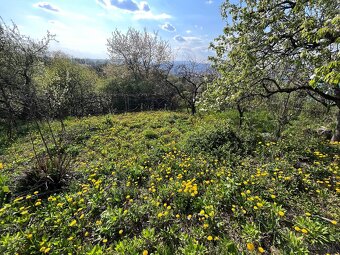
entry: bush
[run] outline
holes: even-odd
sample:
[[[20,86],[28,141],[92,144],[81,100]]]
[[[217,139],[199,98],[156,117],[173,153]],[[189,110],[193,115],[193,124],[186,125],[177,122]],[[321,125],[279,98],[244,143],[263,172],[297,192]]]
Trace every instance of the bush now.
[[[52,157],[43,154],[35,157],[36,162],[31,168],[27,170],[21,175],[16,179],[16,193],[25,193],[35,191],[56,191],[62,189],[67,183],[70,177],[70,167],[69,169],[70,157],[65,153],[63,154],[57,154]]]
[[[30,133],[30,140],[34,156],[28,168],[24,169],[23,173],[16,178],[15,187],[16,193],[21,193],[26,194],[33,191],[43,191],[47,194],[53,191],[60,191],[67,183],[70,176],[70,163],[72,159],[71,155],[77,154],[77,150],[72,150],[71,142],[72,138],[66,133],[64,122],[59,119],[60,128],[54,125],[51,125],[50,121],[46,119],[45,123],[37,121],[35,121],[35,127],[38,133],[35,137],[41,139],[41,145],[35,140],[33,133]]]
[[[243,154],[245,150],[245,147],[242,141],[236,133],[230,126],[227,122],[223,122],[221,123],[217,123],[211,124],[206,126],[204,125],[193,131],[189,133],[188,137],[185,140],[184,146],[185,150],[192,153],[196,153],[205,152],[218,157],[223,157],[227,156],[231,154]]]

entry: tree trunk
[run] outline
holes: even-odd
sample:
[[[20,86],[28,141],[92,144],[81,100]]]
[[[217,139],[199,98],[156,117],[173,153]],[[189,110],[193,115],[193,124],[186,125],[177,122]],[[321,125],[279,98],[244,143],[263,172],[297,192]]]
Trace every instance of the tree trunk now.
[[[239,103],[237,104],[237,108],[239,115],[239,127],[241,128],[243,124],[244,115],[244,111],[240,105]]]
[[[196,114],[196,107],[194,103],[191,105],[191,114],[194,115]]]
[[[340,108],[339,108],[337,116],[337,122],[335,132],[333,135],[332,139],[330,140],[333,142],[340,142]]]

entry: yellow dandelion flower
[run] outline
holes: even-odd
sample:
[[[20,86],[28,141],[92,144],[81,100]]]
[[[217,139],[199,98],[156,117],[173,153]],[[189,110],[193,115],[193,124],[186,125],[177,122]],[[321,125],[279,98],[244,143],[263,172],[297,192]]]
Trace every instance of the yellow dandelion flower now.
[[[259,208],[263,207],[263,203],[258,202],[257,205]]]
[[[297,226],[294,227],[294,229],[298,232],[302,230]]]
[[[255,247],[253,243],[247,243],[247,245],[246,245],[248,250],[250,251],[254,251]]]
[[[39,201],[35,203],[35,206],[37,206],[41,205],[41,202]]]
[[[45,249],[44,252],[46,254],[52,249],[48,247],[48,248]]]
[[[338,224],[337,223],[337,221],[333,220],[330,222],[334,225]]]
[[[77,223],[76,219],[75,221],[74,219],[69,225],[69,227],[72,227],[76,225]]]
[[[147,250],[144,250],[142,254],[143,255],[148,255],[149,254]]]
[[[212,236],[208,236],[207,239],[209,241],[213,240],[213,237]]]
[[[262,247],[258,247],[258,251],[261,253],[264,253],[265,251]]]
[[[120,231],[119,229],[119,234],[122,235],[124,231],[121,229]]]
[[[285,215],[285,212],[281,211],[279,211],[278,214],[281,218],[282,217]]]
[[[28,210],[24,210],[26,211],[22,211],[21,214],[21,215],[25,215],[28,214]]]
[[[301,231],[302,233],[307,234],[309,232],[305,229],[301,229]]]

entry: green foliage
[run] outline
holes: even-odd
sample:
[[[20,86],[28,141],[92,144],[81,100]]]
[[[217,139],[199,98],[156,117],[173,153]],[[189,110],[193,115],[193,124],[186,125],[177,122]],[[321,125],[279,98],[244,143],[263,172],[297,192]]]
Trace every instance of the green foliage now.
[[[257,112],[247,118],[247,125],[242,129],[237,129],[237,122],[226,117],[236,118],[234,113],[211,114],[200,117],[189,117],[185,114],[168,112],[150,112],[145,113],[89,117],[80,119],[72,118],[64,120],[65,130],[64,137],[73,142],[66,147],[73,152],[72,167],[78,177],[72,179],[67,189],[47,194],[43,191],[34,190],[22,196],[12,193],[3,200],[0,210],[0,254],[166,254],[248,254],[250,249],[281,254],[334,254],[338,249],[339,186],[339,143],[329,143],[313,132],[318,125],[312,117],[293,121],[278,140],[263,139],[259,136],[265,127],[258,124],[263,120],[271,119],[263,112]],[[27,134],[10,144],[1,156],[1,174],[4,178],[0,185],[8,187],[11,192],[16,189],[13,180],[27,169],[34,167],[31,148],[31,139]],[[36,139],[38,130],[30,130],[37,152],[43,152],[44,148]],[[151,131],[159,136],[152,140],[144,134]],[[52,130],[58,130],[58,123],[51,123]],[[252,151],[246,154],[242,146]],[[224,156],[216,157],[216,150]],[[302,136],[303,132],[311,132],[310,135]]]
[[[8,185],[9,181],[6,177],[6,176],[0,173],[0,206],[2,206],[8,199],[10,195],[11,191]],[[0,172],[2,168],[0,166]]]
[[[214,81],[205,93],[205,99],[201,103],[204,110],[213,107],[222,108],[226,105],[239,105],[244,101],[249,101],[248,105],[255,103],[256,99],[268,98],[279,93],[290,93],[300,91],[307,91],[310,97],[326,105],[335,104],[339,110],[340,103],[339,73],[339,54],[338,50],[339,26],[338,4],[333,0],[317,1],[282,1],[278,0],[270,1],[258,0],[254,1],[248,0],[237,3],[227,0],[222,5],[222,16],[227,22],[222,35],[215,39],[210,47],[216,51],[216,56],[211,58],[215,68],[220,72],[220,77]],[[333,140],[340,140],[340,121]],[[288,112],[283,115],[288,117]],[[296,101],[302,100],[297,97]]]
[[[143,133],[146,138],[149,139],[156,139],[158,138],[158,134],[152,130],[145,130]]]
[[[95,100],[95,92],[98,79],[98,75],[92,70],[86,66],[81,65],[73,61],[67,57],[61,54],[55,54],[50,62],[46,64],[40,74],[35,76],[34,78],[38,88],[39,97],[42,100],[41,105],[43,112],[48,112],[50,116],[57,117],[65,117],[71,115],[76,115],[81,116],[95,112],[97,107]]]
[[[185,143],[186,150],[190,152],[198,153],[202,151],[203,152],[211,154],[215,156],[222,157],[227,155],[231,153],[241,153],[242,147],[242,142],[240,138],[236,134],[227,122],[221,122],[200,127],[188,134],[188,137]]]

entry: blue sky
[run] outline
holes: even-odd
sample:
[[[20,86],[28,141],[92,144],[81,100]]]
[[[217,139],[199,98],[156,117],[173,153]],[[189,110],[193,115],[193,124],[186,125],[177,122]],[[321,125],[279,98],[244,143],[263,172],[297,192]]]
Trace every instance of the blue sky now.
[[[150,32],[158,31],[161,38],[169,41],[176,59],[181,60],[189,57],[204,61],[207,56],[213,54],[208,48],[209,43],[222,32],[224,23],[220,14],[220,6],[223,0],[119,0],[50,0],[44,1],[22,0],[0,0],[0,15],[7,24],[12,20],[16,23],[22,33],[38,39],[46,35],[47,30],[56,35],[58,42],[51,45],[51,50],[61,50],[75,57],[107,58],[106,42],[115,28],[125,32],[129,26],[141,30],[145,28]]]

